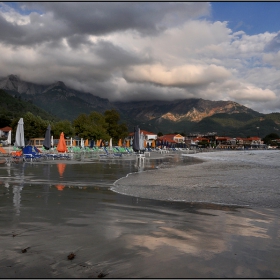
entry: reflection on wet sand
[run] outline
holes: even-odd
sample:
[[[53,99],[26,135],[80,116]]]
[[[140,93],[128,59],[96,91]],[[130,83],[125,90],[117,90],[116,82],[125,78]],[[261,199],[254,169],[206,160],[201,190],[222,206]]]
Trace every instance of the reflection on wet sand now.
[[[159,160],[148,160],[138,166],[134,160],[124,162],[104,161],[87,164],[67,164],[63,167],[55,162],[48,164],[29,164],[0,168],[1,181],[0,188],[0,224],[1,230],[0,238],[2,253],[0,257],[0,266],[1,276],[7,278],[42,278],[98,278],[99,272],[108,273],[108,278],[233,278],[237,277],[248,278],[265,278],[280,277],[279,258],[279,208],[270,209],[262,208],[251,208],[209,203],[190,203],[153,200],[121,195],[110,190],[113,181],[129,173],[142,172],[153,167],[169,165]],[[71,261],[66,258],[71,251],[77,256]],[[21,249],[30,247],[25,254],[21,253]]]

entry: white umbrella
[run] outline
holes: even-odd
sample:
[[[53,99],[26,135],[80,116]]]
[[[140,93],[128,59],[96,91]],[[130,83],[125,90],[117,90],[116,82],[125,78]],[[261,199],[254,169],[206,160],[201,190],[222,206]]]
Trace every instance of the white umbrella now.
[[[54,145],[54,142],[53,135],[51,137],[51,147],[55,146]]]
[[[81,140],[81,147],[84,148],[84,141],[82,137]]]
[[[109,148],[112,149],[112,138],[110,138],[109,144]]]
[[[144,143],[144,136],[143,131],[140,135],[140,142],[139,140],[140,144],[139,142],[140,146],[140,150],[142,151],[145,150]]]
[[[8,133],[7,142],[8,146],[9,145],[11,144],[11,129]]]
[[[74,146],[73,145],[73,140],[71,136],[70,143],[70,147]]]
[[[16,132],[15,142],[15,146],[19,147],[23,147],[25,146],[24,135],[24,125],[23,118],[19,118],[21,119],[19,120]]]

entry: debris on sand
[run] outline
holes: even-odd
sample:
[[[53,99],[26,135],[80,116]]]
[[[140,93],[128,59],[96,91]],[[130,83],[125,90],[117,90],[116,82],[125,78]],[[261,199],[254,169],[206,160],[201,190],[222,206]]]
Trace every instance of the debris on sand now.
[[[21,250],[22,253],[26,253],[27,251],[27,249],[31,248],[29,247],[26,248]]]
[[[72,252],[72,254],[71,252],[68,256],[69,261],[70,260],[74,259],[76,255]]]
[[[101,272],[98,274],[98,278],[104,278],[107,274],[108,276],[108,273],[104,274],[106,273]]]

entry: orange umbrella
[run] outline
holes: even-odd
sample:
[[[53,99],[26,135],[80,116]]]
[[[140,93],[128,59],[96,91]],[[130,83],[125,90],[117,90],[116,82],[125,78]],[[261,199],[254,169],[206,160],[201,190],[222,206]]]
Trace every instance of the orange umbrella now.
[[[126,147],[130,147],[130,140],[126,140]]]
[[[155,148],[156,144],[154,139],[151,144],[152,148]]]
[[[60,175],[61,179],[62,178],[66,167],[66,164],[60,163],[57,164],[58,171]]]
[[[119,139],[118,143],[118,147],[119,145],[121,148],[122,144],[122,139]]]
[[[145,149],[147,146],[147,142],[148,141],[144,140],[144,145]]]
[[[86,139],[84,145],[85,146],[89,146],[89,142],[88,139]]]
[[[56,185],[57,190],[62,191],[64,191],[62,190],[66,187],[65,186],[61,185]]]
[[[96,146],[99,147],[100,145],[100,141],[98,140],[96,140]]]
[[[76,146],[76,140],[73,140],[72,145],[72,146]]]
[[[66,143],[64,138],[64,134],[65,133],[61,132],[59,141],[57,146],[57,150],[58,152],[62,152],[63,153],[67,151]]]

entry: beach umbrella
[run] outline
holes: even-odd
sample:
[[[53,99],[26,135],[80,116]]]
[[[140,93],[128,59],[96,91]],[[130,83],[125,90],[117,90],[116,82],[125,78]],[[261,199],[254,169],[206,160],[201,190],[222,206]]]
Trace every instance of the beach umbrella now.
[[[9,145],[11,144],[11,129],[8,133],[7,142],[8,146]]]
[[[155,148],[156,144],[154,139],[151,144],[151,147],[154,148]]]
[[[119,145],[121,148],[122,144],[122,139],[119,139],[118,143],[118,147]]]
[[[134,132],[133,145],[133,149],[135,152],[139,152],[140,150],[140,130],[138,126],[134,127]]]
[[[130,147],[130,140],[126,140],[126,147]]]
[[[76,140],[74,139],[72,144],[74,148],[75,145],[76,147]]]
[[[99,147],[100,145],[100,141],[98,140],[96,140],[96,146]]]
[[[55,146],[54,145],[54,140],[52,135],[51,137],[51,147]]]
[[[92,140],[90,142],[90,148],[93,148],[95,146],[95,142],[96,141]]]
[[[84,141],[82,137],[81,140],[81,144],[80,144],[83,149],[84,147]]]
[[[84,144],[87,148],[89,145],[89,140],[87,138]]]
[[[67,151],[66,143],[64,138],[64,134],[65,133],[61,132],[59,141],[57,147],[57,151],[59,152],[63,152],[63,153]]]
[[[141,151],[145,150],[145,137],[143,133],[143,131],[140,135],[140,149]]]
[[[48,150],[51,148],[51,128],[50,124],[49,124],[46,130],[45,134],[45,138],[43,142],[43,147]]]
[[[109,148],[112,149],[112,138],[110,138],[109,144]]]
[[[73,140],[71,136],[70,141],[70,147],[74,146],[73,145]]]
[[[24,125],[23,118],[20,118],[16,131],[15,144],[16,147],[23,147],[25,146],[24,135]]]

